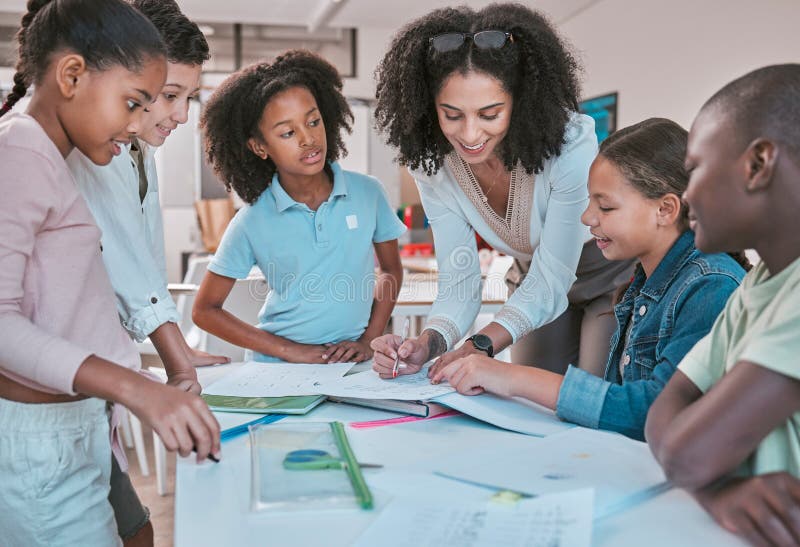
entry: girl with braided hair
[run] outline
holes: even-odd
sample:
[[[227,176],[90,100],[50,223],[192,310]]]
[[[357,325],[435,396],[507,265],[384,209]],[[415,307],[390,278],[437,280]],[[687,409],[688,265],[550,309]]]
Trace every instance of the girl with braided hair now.
[[[492,4],[478,11],[465,7],[438,9],[400,29],[377,70],[377,123],[416,181],[433,233],[439,272],[439,292],[421,336],[404,341],[390,334],[373,342],[375,371],[388,378],[397,353],[407,366],[400,372],[415,373],[430,359],[439,358],[429,371],[431,375],[444,365],[476,352],[491,356],[512,344],[512,361],[563,373],[570,362],[602,377],[606,351],[616,323],[610,311],[615,290],[631,278],[633,261],[609,262],[602,255],[580,218],[588,203],[587,176],[598,147],[592,118],[578,114],[578,63],[544,17],[520,4]],[[492,322],[459,346],[455,347],[473,323],[481,305],[481,277],[475,239],[476,232],[494,248],[516,259],[506,278],[511,296]]]
[[[188,121],[190,104],[199,94],[202,65],[209,57],[209,47],[199,27],[187,18],[174,0],[127,0],[155,26],[166,44],[167,74],[165,83],[143,118],[143,128],[108,165],[98,166],[76,149],[67,158],[67,163],[79,189],[102,232],[103,261],[115,292],[120,321],[130,337],[140,342],[148,338],[156,349],[167,373],[167,384],[198,394],[201,390],[194,367],[230,361],[227,357],[214,356],[189,347],[177,325],[180,317],[167,287],[163,224],[155,152],[178,127]],[[147,508],[142,505],[124,468],[113,462],[110,500],[115,512],[119,532],[127,547],[153,545],[153,532]]]
[[[167,447],[186,456],[195,448],[199,459],[219,453],[219,426],[200,396],[151,381],[136,372],[140,365],[138,353],[117,319],[114,294],[101,258],[100,232],[64,161],[74,148],[98,165],[107,165],[142,128],[142,114],[164,85],[166,70],[165,48],[157,29],[134,8],[121,0],[29,0],[18,34],[19,54],[14,88],[0,111],[0,195],[0,362],[0,521],[4,542],[13,545],[121,545],[108,496],[112,457],[106,401],[120,402],[155,429]],[[32,84],[36,86],[26,113],[8,113]]]
[[[379,180],[343,169],[336,161],[346,153],[341,132],[350,130],[352,115],[342,92],[342,81],[335,68],[314,53],[294,50],[278,57],[273,63],[256,64],[232,75],[216,90],[206,106],[201,121],[208,160],[229,190],[234,190],[248,205],[240,210],[228,226],[194,302],[193,321],[203,329],[234,344],[254,350],[255,360],[312,363],[363,361],[371,357],[370,341],[384,332],[403,278],[396,238],[406,230],[389,205]],[[236,280],[246,278],[254,265],[262,271],[270,290],[255,327],[223,310],[223,305]],[[375,258],[380,271],[375,273]]]

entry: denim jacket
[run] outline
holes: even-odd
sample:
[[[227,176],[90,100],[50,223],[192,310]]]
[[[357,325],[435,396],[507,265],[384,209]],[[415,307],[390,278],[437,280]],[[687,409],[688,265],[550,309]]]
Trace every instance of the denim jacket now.
[[[570,364],[560,389],[556,411],[560,418],[588,427],[617,431],[635,439],[644,440],[644,426],[650,406],[673,374],[685,354],[708,333],[731,293],[737,288],[745,272],[741,266],[727,254],[705,254],[694,248],[694,232],[688,231],[679,237],[648,279],[639,264],[632,282],[622,300],[614,309],[618,327],[612,338],[604,380]],[[627,341],[625,336],[629,321],[633,321]],[[620,375],[620,361],[624,363],[624,377]]]

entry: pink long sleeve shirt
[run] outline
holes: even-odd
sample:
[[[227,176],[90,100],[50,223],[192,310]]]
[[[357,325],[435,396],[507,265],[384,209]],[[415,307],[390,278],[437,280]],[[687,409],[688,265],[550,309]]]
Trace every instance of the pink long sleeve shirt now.
[[[75,375],[86,358],[95,355],[134,370],[140,368],[140,359],[134,345],[120,324],[116,309],[114,294],[101,257],[100,231],[78,190],[63,157],[37,121],[25,114],[17,113],[0,117],[0,374],[31,388],[48,393],[76,394],[73,387]]]

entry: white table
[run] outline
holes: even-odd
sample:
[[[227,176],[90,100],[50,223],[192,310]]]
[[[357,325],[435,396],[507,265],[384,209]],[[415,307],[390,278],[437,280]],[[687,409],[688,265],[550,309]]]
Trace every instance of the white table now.
[[[538,439],[500,430],[467,417],[451,417],[369,429],[348,429],[348,435],[359,460],[384,464],[384,469],[364,471],[376,501],[374,511],[333,511],[310,513],[251,513],[250,508],[250,462],[249,439],[247,434],[224,444],[222,462],[197,465],[192,458],[179,459],[177,467],[175,505],[175,546],[190,546],[305,545],[345,546],[352,543],[394,496],[406,495],[431,498],[485,501],[490,494],[485,490],[434,476],[431,471],[442,468],[448,458],[468,458],[475,447],[495,446],[499,450],[524,450],[526,443],[536,443]],[[718,527],[685,492],[672,490],[627,511],[596,522],[593,531],[593,545],[620,547],[695,545],[741,545],[739,540]],[[326,403],[303,417],[289,417],[282,421],[362,421],[394,417],[398,415],[359,407]],[[254,419],[254,415],[217,413],[221,426],[226,428]]]

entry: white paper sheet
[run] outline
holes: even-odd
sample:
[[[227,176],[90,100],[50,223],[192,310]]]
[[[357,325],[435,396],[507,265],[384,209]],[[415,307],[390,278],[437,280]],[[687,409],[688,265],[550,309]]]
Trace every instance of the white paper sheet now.
[[[557,418],[554,412],[540,405],[524,399],[507,399],[486,393],[475,396],[466,396],[455,392],[436,398],[436,402],[485,422],[501,428],[529,435],[542,437],[575,427],[574,424],[564,422]]]
[[[665,547],[688,546],[728,547],[747,547],[747,543],[715,523],[713,519],[685,490],[673,489],[666,493],[632,508],[623,514],[598,521],[596,515],[594,529],[595,547]]]
[[[525,500],[509,506],[493,503],[457,503],[445,504],[423,501],[418,498],[399,498],[390,503],[354,545],[358,547],[405,547],[411,545],[418,547],[512,547],[589,546],[591,538],[593,494],[591,490],[580,490]]]
[[[438,470],[449,475],[534,494],[543,494],[591,487],[595,488],[597,514],[604,515],[611,511],[619,511],[643,501],[642,491],[652,489],[653,496],[659,492],[657,486],[666,480],[662,470],[651,454],[646,444],[615,434],[576,427],[567,431],[539,439],[526,450],[507,451],[485,448],[473,454],[469,461],[450,460]]]
[[[320,386],[338,380],[352,367],[354,363],[320,364],[272,363],[248,362],[236,371],[213,383],[204,389],[204,394],[250,397],[276,397],[321,394]]]
[[[390,380],[381,379],[373,369],[341,378],[333,382],[327,382],[321,386],[321,394],[344,397],[354,397],[371,399],[425,400],[456,391],[448,384],[432,385],[427,375],[427,368],[413,375],[402,375]]]

